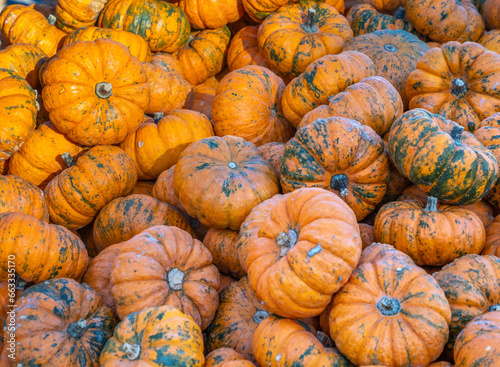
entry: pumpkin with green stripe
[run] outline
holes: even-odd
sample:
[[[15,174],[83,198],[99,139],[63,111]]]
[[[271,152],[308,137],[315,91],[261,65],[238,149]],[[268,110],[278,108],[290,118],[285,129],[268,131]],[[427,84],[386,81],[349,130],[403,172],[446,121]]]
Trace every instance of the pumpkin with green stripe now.
[[[472,204],[481,200],[490,190],[496,182],[499,172],[497,158],[471,134],[465,131],[463,127],[439,115],[434,114],[422,109],[415,109],[406,112],[397,119],[392,126],[389,136],[389,151],[394,164],[403,175],[408,178],[424,192],[428,195],[436,197],[444,203],[461,205]]]
[[[60,29],[66,33],[68,33],[84,27],[88,27],[93,25],[106,4],[107,0],[58,0],[55,13],[56,21],[55,25]]]

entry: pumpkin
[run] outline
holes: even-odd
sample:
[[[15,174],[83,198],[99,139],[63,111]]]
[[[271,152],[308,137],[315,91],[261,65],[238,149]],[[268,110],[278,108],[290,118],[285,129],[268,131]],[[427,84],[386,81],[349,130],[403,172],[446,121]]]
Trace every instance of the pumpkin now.
[[[6,175],[8,173],[9,165],[9,160],[5,160],[7,161],[0,161],[0,175]]]
[[[467,324],[478,317],[490,311],[496,310],[500,304],[500,258],[489,255],[482,256],[478,255],[469,255],[461,257],[445,267],[434,276],[441,288],[444,292],[451,308],[452,313],[452,317],[450,325],[450,335],[446,346],[444,355],[447,360],[453,361],[453,349],[456,344],[457,337]]]
[[[269,16],[262,22],[257,35],[259,47],[269,67],[280,76],[293,78],[298,76],[305,71],[309,64],[326,55],[339,54],[346,43],[352,39],[353,34],[348,22],[335,8],[323,3],[309,0],[295,4],[285,5]]]
[[[497,53],[500,53],[500,29],[494,29],[492,30],[483,34],[483,36],[476,42],[478,43],[490,51],[493,51]]]
[[[450,307],[443,292],[436,281],[422,269],[410,263],[403,263],[398,257],[386,256],[377,260],[360,265],[354,272],[349,281],[334,297],[329,322],[331,336],[340,352],[356,365],[377,365],[400,366],[407,365],[426,366],[440,356],[448,337],[451,314]]]
[[[193,102],[191,110],[203,113],[211,120],[212,106],[213,101],[215,97],[216,91],[217,86],[219,83],[215,77],[213,77],[208,79],[203,83],[196,85],[193,89]]]
[[[174,180],[174,191],[180,202],[188,214],[197,219],[203,224],[212,228],[238,230],[241,224],[253,207],[277,194],[279,190],[278,181],[271,166],[259,153],[255,146],[241,138],[230,136],[205,138],[193,143],[185,149],[175,167]]]
[[[408,187],[411,183],[408,179],[401,174],[395,166],[390,155],[388,144],[388,137],[389,133],[384,135],[384,149],[386,153],[389,157],[389,174],[386,181],[387,189],[384,197],[381,202],[382,205],[396,200],[402,193],[404,189]]]
[[[206,357],[205,367],[256,367],[253,363],[249,361],[237,352],[229,348],[220,348],[209,353]]]
[[[16,43],[17,44],[11,45],[0,51],[0,64],[3,68],[8,69],[25,79],[33,89],[40,87],[39,78],[39,70],[41,66],[47,59],[47,55],[38,47],[30,44]]]
[[[99,362],[101,367],[128,366],[136,365],[162,367],[176,366],[197,367],[204,367],[203,344],[203,337],[199,327],[190,316],[173,306],[166,305],[159,307],[149,307],[129,315],[120,322],[115,329],[113,335],[105,344]]]
[[[182,10],[166,1],[156,0],[144,0],[140,1],[132,0],[109,0],[100,15],[97,23],[99,27],[107,28],[126,31],[142,36],[148,43],[152,52],[174,52],[178,50],[188,42],[190,31],[189,21]]]
[[[473,4],[477,7],[477,9],[485,21],[486,29],[491,30],[500,29],[500,7],[498,3],[494,0],[471,0]]]
[[[231,135],[240,137],[258,146],[271,142],[285,142],[292,138],[295,130],[283,115],[281,100],[285,85],[282,80],[268,69],[251,65],[231,72],[223,78],[217,88],[215,98],[212,105],[212,119],[217,136]]]
[[[371,245],[374,241],[375,243],[374,236],[374,230],[373,226],[365,223],[358,223],[360,231],[361,238],[362,244],[362,249],[364,249]]]
[[[227,59],[229,70],[232,71],[236,70],[248,65],[255,65],[264,67],[268,67],[265,59],[261,52],[260,52],[257,38],[258,28],[257,26],[248,26],[241,29],[232,39],[228,50]]]
[[[107,0],[59,0],[57,3],[55,14],[57,20],[55,25],[64,32],[69,33],[75,30],[93,25],[106,4]]]
[[[0,116],[2,123],[0,130],[0,161],[5,161],[14,153],[18,150],[25,141],[30,131],[35,128],[37,110],[36,99],[36,93],[25,80],[10,70],[0,68],[0,83],[2,94],[0,97]]]
[[[290,192],[302,187],[320,187],[335,192],[345,201],[354,212],[359,222],[366,217],[382,200],[386,191],[386,181],[388,173],[388,157],[384,150],[383,140],[368,126],[362,125],[356,121],[341,117],[331,117],[326,119],[319,119],[299,130],[293,139],[287,143],[281,163],[281,184],[284,192]]]
[[[471,132],[475,131],[482,120],[500,111],[500,99],[497,93],[497,83],[500,83],[500,55],[495,52],[489,51],[476,43],[466,42],[462,44],[455,42],[448,42],[439,48],[435,48],[426,53],[419,61],[414,71],[409,75],[406,86],[406,92],[410,102],[409,109],[422,108],[441,115],[458,123]]]
[[[48,279],[66,277],[79,280],[88,265],[88,256],[84,245],[78,237],[62,226],[49,224],[31,215],[20,213],[2,213],[0,217],[0,233],[2,240],[2,245],[0,249],[0,280],[7,280],[12,267],[7,265],[12,263],[12,257],[15,257],[14,269],[18,277],[27,282],[39,283]]]
[[[494,155],[479,142],[472,134],[465,132],[463,127],[439,115],[434,114],[422,109],[415,109],[406,112],[397,119],[392,126],[389,137],[389,151],[394,164],[403,175],[408,178],[424,192],[428,195],[433,196],[446,203],[466,205],[480,201],[494,185],[498,176],[498,164]]]
[[[193,85],[197,85],[203,83],[209,78],[215,75],[221,71],[224,65],[231,35],[230,29],[226,26],[215,29],[207,29],[202,31],[197,34],[183,47],[178,52],[177,57],[180,63],[186,79]]]
[[[154,119],[149,119],[144,122],[121,142],[120,146],[133,161],[138,173],[138,178],[142,180],[148,180],[157,178],[161,173],[176,164],[182,152],[192,143],[201,139],[213,136],[212,124],[205,115],[194,111],[180,109],[172,112],[168,115],[164,116],[160,115]]]
[[[307,125],[319,118],[326,118],[330,117],[328,105],[320,105],[309,112],[305,115],[304,116],[301,121],[297,127],[302,127]]]
[[[267,143],[262,145],[258,147],[258,149],[262,156],[270,163],[273,168],[275,174],[278,179],[281,177],[280,165],[283,155],[285,147],[285,143],[274,142],[270,142],[272,143]]]
[[[211,252],[213,259],[213,264],[223,273],[228,274],[238,279],[239,279],[246,275],[245,271],[243,270],[239,261],[237,249],[239,232],[227,229],[225,230],[218,230],[213,228],[208,230],[203,242],[206,248]]]
[[[357,51],[366,54],[374,62],[376,74],[385,78],[395,87],[401,96],[406,107],[411,97],[406,90],[407,79],[421,58],[430,48],[416,36],[407,32],[400,30],[394,30],[386,29],[359,36],[355,38],[345,46],[344,51]]]
[[[363,249],[358,265],[360,266],[366,263],[373,263],[380,259],[385,259],[389,258],[401,263],[403,265],[415,265],[415,263],[410,256],[398,250],[394,246],[387,244],[375,242]]]
[[[477,41],[481,36],[486,28],[483,20],[476,7],[472,4],[470,0],[461,0],[459,3],[454,0],[404,0],[403,3],[407,16],[418,32],[429,37],[431,40],[442,43],[450,41],[456,41],[460,42],[469,41]]]
[[[51,221],[71,229],[78,229],[90,223],[102,207],[115,198],[129,194],[133,189],[137,181],[137,174],[132,161],[120,148],[112,146],[97,146],[90,149],[75,162],[69,156],[63,155],[70,167],[51,180],[45,189],[45,194]]]
[[[166,70],[171,73],[176,73],[180,75],[185,79],[184,72],[180,63],[175,56],[167,53],[155,53],[151,59],[151,63],[155,66],[160,66]]]
[[[75,160],[83,151],[82,147],[68,139],[66,135],[62,133],[49,121],[40,125],[29,133],[25,142],[17,152],[12,155],[9,165],[9,172],[43,189],[50,181],[68,166],[61,157],[63,153],[67,153]]]
[[[241,0],[220,0],[216,1],[202,0],[179,0],[177,4],[185,13],[192,27],[198,29],[212,28],[213,29],[218,28],[239,20],[245,13]]]
[[[358,52],[345,52],[338,55],[329,55],[321,58],[309,65],[303,73],[288,84],[283,94],[282,103],[284,115],[293,126],[297,127],[305,115],[317,107],[328,103],[329,97],[337,94],[345,90],[345,88],[366,78],[376,75],[375,68],[373,63],[368,56]]]
[[[486,227],[486,240],[484,248],[482,254],[485,255],[492,255],[496,256],[500,258],[500,216],[496,216],[494,220],[490,225]]]
[[[220,285],[217,291],[218,291],[219,294],[231,284],[234,282],[238,281],[237,280],[228,275],[221,273],[220,276]]]
[[[5,213],[14,212],[32,215],[38,219],[43,221],[48,222],[49,216],[47,205],[42,191],[29,182],[17,176],[11,175],[7,175],[5,176],[0,176],[0,213]]]
[[[153,190],[155,182],[151,181],[137,181],[137,182],[131,194],[139,194],[154,197],[153,192]]]
[[[393,13],[402,5],[403,1],[401,0],[364,0],[363,3],[369,4],[377,10],[380,11],[384,11],[389,13]]]

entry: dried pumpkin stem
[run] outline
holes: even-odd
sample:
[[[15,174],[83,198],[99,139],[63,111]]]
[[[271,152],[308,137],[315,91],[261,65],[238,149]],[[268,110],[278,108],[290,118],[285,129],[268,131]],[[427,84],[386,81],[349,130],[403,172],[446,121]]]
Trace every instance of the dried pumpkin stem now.
[[[427,204],[425,209],[423,210],[437,212],[437,202],[438,202],[437,198],[430,196],[429,196],[427,200]]]
[[[70,154],[66,152],[67,153],[62,153],[61,157],[68,166],[69,167],[75,166],[76,164],[76,162]]]
[[[112,85],[111,83],[103,82],[96,84],[95,88],[95,92],[98,97],[102,99],[106,99],[109,98],[113,94]]]
[[[340,191],[339,192],[341,197],[342,196],[343,197],[348,195],[349,194],[348,187],[349,182],[348,177],[344,174],[338,174],[331,177],[330,187],[334,190]]]
[[[159,121],[164,117],[164,113],[162,112],[157,112],[155,113],[154,114],[154,121],[157,125]]]
[[[462,134],[464,131],[465,130],[463,126],[456,124],[452,129],[452,130],[450,133],[450,135],[454,141],[456,145],[462,145],[461,138]]]
[[[318,32],[318,29],[316,23],[316,10],[313,8],[309,8],[307,11],[307,16],[305,22],[301,26],[304,31],[308,33],[313,33]]]
[[[386,44],[385,46],[384,44],[384,49],[389,52],[396,52],[397,50],[397,49],[394,45],[390,44]]]
[[[231,162],[228,163],[228,167],[232,169],[236,168],[237,166],[237,164],[236,163],[231,161]]]
[[[466,83],[461,79],[456,79],[452,82],[452,86],[451,90],[452,94],[456,95],[457,96],[461,96],[465,95],[468,91],[468,87]]]
[[[85,319],[81,319],[77,322],[71,323],[68,328],[67,331],[70,336],[76,339],[78,339],[82,337],[86,327],[87,327],[87,323]]]
[[[123,351],[126,355],[129,360],[133,360],[137,359],[140,353],[140,345],[137,344],[131,345],[127,343],[125,343],[122,348]]]
[[[500,311],[500,304],[496,305],[492,305],[489,309],[489,312]]]
[[[269,316],[268,312],[267,312],[264,310],[259,310],[254,314],[253,319],[256,323],[260,323],[266,318]]]
[[[47,20],[50,25],[55,25],[56,21],[57,21],[56,17],[52,14],[50,14],[47,16]]]
[[[183,287],[184,273],[178,269],[174,268],[168,273],[167,278],[167,279],[170,289],[175,290],[181,290]]]
[[[396,299],[384,296],[376,305],[376,307],[382,315],[387,316],[393,316],[399,313],[401,306],[398,300]]]
[[[280,255],[281,257],[285,256],[292,247],[296,244],[298,237],[298,235],[296,231],[292,229],[292,230],[287,231],[289,232],[284,231],[278,235],[277,239],[277,243],[280,248]]]

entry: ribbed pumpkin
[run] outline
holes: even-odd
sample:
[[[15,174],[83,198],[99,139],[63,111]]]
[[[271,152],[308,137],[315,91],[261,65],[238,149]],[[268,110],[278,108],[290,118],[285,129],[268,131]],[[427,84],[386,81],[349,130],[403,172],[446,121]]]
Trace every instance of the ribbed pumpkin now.
[[[158,52],[153,55],[151,59],[151,64],[156,66],[160,66],[168,71],[168,72],[180,74],[184,79],[184,73],[180,63],[175,56],[168,53],[164,53]]]
[[[55,25],[64,32],[69,33],[75,30],[93,25],[106,4],[108,0],[58,0],[57,3],[55,15],[57,20]]]
[[[434,275],[441,288],[445,293],[452,312],[452,317],[450,325],[450,335],[445,350],[444,354],[447,360],[453,361],[453,349],[456,343],[456,338],[466,325],[474,319],[490,311],[493,311],[500,306],[500,258],[489,255],[482,256],[478,255],[468,255],[458,259]]]
[[[27,282],[39,283],[52,278],[70,277],[68,278],[78,279],[82,276],[88,264],[89,259],[84,245],[78,237],[64,227],[46,223],[31,215],[19,213],[2,213],[0,217],[0,233],[2,240],[2,245],[0,249],[0,280],[7,280],[12,268],[12,256],[15,256],[14,268],[18,277]]]
[[[335,192],[345,201],[354,212],[359,221],[366,217],[382,200],[386,191],[386,182],[389,171],[389,162],[388,157],[384,150],[383,140],[368,126],[362,125],[356,121],[341,117],[332,117],[325,119],[319,119],[299,130],[293,139],[287,143],[281,163],[281,185],[284,192],[290,192],[302,187],[320,187]]]
[[[405,253],[398,250],[394,246],[387,244],[374,242],[363,250],[359,261],[357,266],[360,266],[366,263],[375,263],[376,260],[390,258],[404,265],[415,265],[414,261]]]
[[[171,366],[204,367],[203,344],[203,337],[199,327],[190,316],[173,306],[166,305],[159,307],[150,307],[129,315],[120,322],[115,329],[112,337],[106,342],[99,361],[99,367],[133,366],[146,366],[167,367]]]
[[[241,224],[253,207],[277,194],[279,190],[278,185],[278,180],[271,166],[259,153],[255,146],[241,138],[231,136],[206,138],[193,143],[182,153],[175,169],[174,180],[175,193],[187,213],[205,225],[212,228],[238,230]]]
[[[232,71],[236,70],[248,65],[255,65],[264,67],[268,67],[265,59],[261,52],[260,52],[257,38],[258,26],[248,26],[241,29],[232,39],[228,50],[227,59],[229,70]]]
[[[67,153],[75,159],[83,152],[82,147],[78,144],[72,142],[66,135],[62,133],[50,122],[45,122],[29,133],[25,142],[17,152],[12,155],[9,165],[9,172],[28,181],[37,186],[44,189],[49,182],[63,170],[68,166],[61,157],[63,153]]]
[[[156,119],[149,119],[144,122],[121,142],[120,146],[127,154],[132,159],[137,170],[139,179],[144,180],[156,179],[161,173],[176,164],[181,154],[191,143],[214,135],[211,123],[206,116],[201,113],[194,111],[179,109],[165,116],[158,115]]]
[[[403,100],[404,105],[408,106],[408,101],[412,98],[406,90],[407,78],[417,65],[417,63],[421,58],[430,48],[416,36],[407,32],[400,30],[391,30],[387,29],[374,32],[356,37],[345,46],[344,51],[357,51],[366,54],[374,62],[376,74],[385,78],[397,89]]]
[[[115,323],[111,310],[103,304],[100,296],[88,286],[66,278],[59,278],[46,281],[28,288],[17,301],[15,310],[16,314],[15,333],[16,342],[15,351],[15,359],[9,359],[10,365],[18,365],[47,367],[58,366],[76,367],[97,366],[101,351],[106,341],[112,334]]]
[[[174,52],[178,50],[188,42],[190,31],[190,27],[188,19],[182,10],[166,1],[158,0],[109,0],[101,13],[97,24],[100,27],[127,31],[142,36],[148,43],[152,52]]]
[[[333,294],[345,284],[358,262],[362,247],[359,229],[354,213],[336,194],[317,188],[303,188],[284,195],[277,195],[255,207],[250,213],[241,226],[238,250],[241,264],[248,274],[251,286],[268,311],[284,317],[295,318],[313,317],[319,314],[326,308]]]
[[[439,357],[448,338],[451,315],[450,307],[443,292],[436,281],[422,269],[412,264],[405,264],[396,258],[387,256],[372,262],[368,262],[356,268],[348,283],[333,297],[333,306],[330,316],[330,333],[337,347],[349,360],[357,365],[426,366]]]
[[[15,43],[17,44],[11,45],[0,51],[0,64],[3,68],[8,69],[25,79],[33,89],[40,87],[39,78],[39,70],[41,66],[47,59],[47,55],[39,47],[25,43]]]
[[[496,256],[500,258],[500,216],[496,216],[494,220],[486,229],[486,240],[484,248],[482,254],[485,255],[492,255]]]
[[[495,29],[488,32],[485,32],[483,35],[477,42],[488,50],[500,53],[500,29]]]
[[[304,116],[297,127],[302,127],[307,125],[319,118],[326,118],[330,117],[328,105],[320,105],[312,110],[306,114]]]
[[[221,348],[211,352],[206,356],[206,360],[205,367],[255,367],[255,365],[240,354],[232,349],[228,348]]]
[[[358,52],[345,52],[338,55],[330,55],[322,57],[311,64],[307,68],[301,75],[288,84],[283,94],[282,100],[283,112],[290,123],[297,127],[302,120],[303,116],[317,107],[323,105],[328,104],[328,98],[344,91],[347,87],[364,79],[376,75],[375,66],[368,56]]]
[[[482,16],[484,20],[486,25],[486,29],[492,30],[500,28],[500,5],[497,1],[493,0],[472,0],[472,2],[477,8],[479,12]]]
[[[258,149],[261,154],[271,165],[278,179],[281,177],[281,173],[280,166],[284,151],[285,147],[285,143],[272,142],[261,145]]]
[[[213,77],[208,79],[203,83],[196,85],[193,89],[193,102],[191,110],[203,113],[211,120],[212,108],[212,104],[215,97],[217,87],[219,83],[215,77]]]
[[[213,264],[223,273],[228,274],[238,279],[239,279],[246,275],[240,264],[237,250],[238,242],[239,232],[227,229],[228,230],[218,230],[213,228],[208,230],[207,234],[203,240],[203,244],[210,250],[213,258]]]
[[[389,139],[389,150],[393,162],[400,172],[428,195],[436,197],[443,202],[462,205],[470,204],[480,201],[494,185],[498,176],[498,163],[494,155],[479,142],[472,134],[465,132],[463,127],[451,121],[422,109],[415,109],[406,112],[395,121],[391,128]]]
[[[439,114],[458,123],[471,132],[475,131],[482,120],[500,111],[500,98],[498,94],[498,83],[500,83],[500,54],[488,50],[476,43],[466,42],[462,44],[455,42],[448,42],[439,48],[435,48],[427,52],[420,60],[408,78],[406,86],[406,92],[410,102],[410,109],[423,108],[433,113]]]
[[[48,222],[49,215],[43,192],[31,183],[15,175],[8,175],[4,176],[0,176],[0,213],[5,213],[14,212],[32,215],[38,219]]]
[[[212,117],[215,132],[219,136],[231,135],[240,137],[258,146],[271,142],[286,142],[293,137],[295,129],[283,115],[281,101],[285,85],[281,79],[269,70],[263,67],[251,65],[231,72],[223,78],[217,88],[215,98],[212,105]]]
[[[393,13],[397,10],[400,5],[402,5],[403,0],[364,0],[364,4],[365,3],[370,5],[379,11],[384,11],[389,13]]]
[[[259,28],[258,35],[258,44],[270,68],[280,76],[292,78],[296,77],[305,71],[309,64],[326,55],[337,54],[341,52],[346,43],[352,39],[353,33],[347,21],[335,8],[320,2],[308,0],[294,4],[286,5],[280,8],[265,19]]]
[[[132,160],[120,148],[112,146],[96,146],[88,151],[75,162],[67,161],[71,166],[53,179],[45,189],[45,194],[51,221],[71,229],[78,229],[90,223],[102,207],[115,198],[129,194],[133,189],[137,181],[137,174]]]
[[[176,3],[185,13],[192,27],[198,29],[203,29],[208,28],[215,29],[237,21],[245,14],[244,8],[241,0],[219,0],[215,1],[207,0],[177,0]]]

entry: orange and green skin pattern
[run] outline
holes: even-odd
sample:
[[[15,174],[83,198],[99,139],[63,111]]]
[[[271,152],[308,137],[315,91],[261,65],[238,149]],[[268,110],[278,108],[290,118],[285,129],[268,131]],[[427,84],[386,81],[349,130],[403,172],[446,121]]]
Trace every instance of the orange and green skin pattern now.
[[[446,346],[444,354],[447,360],[453,361],[453,349],[458,335],[467,324],[474,319],[488,312],[491,306],[500,305],[500,258],[490,255],[468,255],[456,260],[434,275],[441,288],[445,293],[452,311],[452,317],[450,325],[450,336]]]
[[[238,243],[239,232],[227,229],[225,230],[219,230],[211,228],[213,229],[209,229],[202,243],[211,251],[214,265],[223,273],[228,274],[238,279],[239,279],[246,275],[245,271],[243,270],[239,260],[237,249]]]
[[[476,42],[481,36],[485,29],[484,21],[475,6],[468,0],[454,1],[456,0],[403,0],[403,5],[409,20],[418,32],[429,37],[431,40],[442,43],[452,41],[456,41],[460,42],[471,41]]]
[[[218,292],[219,294],[224,290],[231,284],[234,282],[237,282],[237,280],[228,275],[221,273],[220,276],[220,285],[218,289]]]
[[[260,23],[268,16],[276,11],[281,7],[290,3],[290,0],[242,0],[243,5],[246,12],[254,22]]]
[[[283,94],[282,100],[283,112],[290,123],[296,127],[307,113],[319,106],[328,104],[328,98],[337,94],[343,91],[349,86],[369,77],[376,75],[375,66],[369,57],[359,52],[344,52],[338,55],[327,55],[315,61],[307,67],[303,73],[288,84]]]
[[[77,160],[75,165],[65,170],[51,181],[44,190],[51,221],[71,229],[79,229],[90,223],[101,209],[109,202],[115,198],[128,195],[133,189],[137,181],[137,174],[133,162],[122,149],[114,146],[96,146],[88,151]]]
[[[485,314],[471,321],[460,334],[457,339],[454,351],[454,355],[456,366],[463,367],[473,367],[477,366],[486,367],[494,367],[500,365],[500,311],[496,310]]]
[[[356,365],[417,366],[425,366],[439,357],[447,340],[449,332],[448,326],[451,319],[451,310],[444,293],[435,280],[422,269],[412,264],[401,263],[400,259],[392,257],[383,257],[381,259],[363,264],[356,269],[349,281],[333,298],[333,306],[330,316],[330,331],[332,338],[340,352]],[[377,306],[384,297],[398,301],[400,307],[394,315],[384,316]]]
[[[490,51],[494,51],[495,52],[500,53],[500,29],[495,29],[488,32],[485,32],[483,35],[477,42],[478,43]]]
[[[449,42],[438,48],[434,48],[429,51],[419,60],[415,70],[409,75],[406,85],[406,93],[410,102],[409,109],[422,108],[441,115],[456,122],[465,127],[467,131],[474,132],[482,120],[500,111],[500,97],[498,93],[498,85],[500,81],[500,54],[488,50],[477,43],[467,42],[461,44],[457,42]],[[460,89],[456,88],[458,84],[462,85]]]
[[[151,51],[147,42],[140,36],[130,32],[120,30],[108,29],[91,26],[77,29],[66,36],[64,39],[63,45],[65,46],[76,41],[94,41],[99,38],[107,38],[112,39],[126,46],[130,50],[131,54],[137,58],[142,62],[151,62]]]
[[[19,177],[12,175],[7,175],[3,176],[0,176],[0,213],[6,213],[13,212],[31,215],[42,221],[48,222],[49,218],[48,208],[42,191],[31,183]]]
[[[62,45],[62,41],[66,34],[48,22],[44,15],[33,9],[22,5],[10,5],[4,9],[0,15],[0,28],[3,36],[7,39],[10,44],[21,43],[28,43],[39,47],[49,57],[54,55]]]
[[[404,113],[392,126],[389,137],[389,147],[390,155],[394,164],[403,175],[408,178],[426,194],[437,198],[441,201],[449,204],[466,205],[478,202],[488,193],[498,179],[498,163],[494,155],[477,140],[471,133],[463,132],[459,141],[455,141],[450,134],[454,127],[458,128],[456,123],[422,109],[415,109]]]
[[[386,190],[386,182],[389,171],[389,160],[384,148],[383,140],[368,126],[362,125],[356,121],[341,117],[330,117],[326,119],[319,119],[308,125],[298,130],[297,134],[286,145],[281,164],[281,184],[283,192],[287,193],[302,187],[319,187],[340,194],[339,189],[332,185],[332,176],[343,174],[348,177],[347,190],[347,195],[343,194],[342,198],[355,213],[359,222],[374,210],[384,197]]]
[[[402,4],[403,0],[365,0],[364,3],[368,4],[374,8],[379,11],[384,11],[388,13],[394,13]]]
[[[18,44],[11,45],[0,51],[0,65],[4,68],[14,72],[26,80],[34,90],[40,86],[38,73],[41,65],[47,60],[47,56],[41,49],[34,45],[17,43]]]
[[[217,290],[220,284],[220,273],[212,263],[212,256],[209,250],[199,241],[195,239],[188,233],[176,227],[160,226],[153,226],[120,245],[120,252],[113,263],[110,280],[110,285],[117,313],[120,318],[148,307],[159,306],[167,304],[177,307],[192,317],[203,330],[207,328],[214,316],[219,303]],[[181,288],[177,290],[169,288],[168,273],[174,268],[184,273]]]
[[[330,117],[328,104],[324,104],[326,105],[320,105],[304,115],[304,116],[297,127],[299,129],[311,123],[317,119],[320,118],[326,118]]]
[[[150,102],[150,88],[146,72],[138,59],[132,56],[128,48],[112,39],[98,39],[94,41],[77,41],[66,46],[43,67],[42,94],[44,105],[49,114],[50,119],[61,132],[67,134],[70,139],[85,146],[115,144],[120,142],[141,123],[145,110]],[[107,98],[100,98],[97,93],[97,84],[106,82],[112,85],[112,95]]]
[[[374,243],[363,249],[358,265],[360,266],[366,263],[373,263],[379,259],[388,258],[392,259],[394,261],[399,262],[402,266],[409,265],[415,265],[415,263],[410,256],[398,250],[391,245],[383,243],[374,242]]]
[[[121,142],[120,146],[127,154],[132,159],[137,170],[139,179],[144,180],[155,179],[163,172],[176,164],[182,152],[192,143],[201,139],[213,136],[214,134],[211,122],[204,114],[194,111],[179,109],[164,117],[156,123],[151,119],[149,119],[141,125]]]
[[[415,68],[420,59],[429,49],[426,43],[422,41],[416,36],[407,32],[399,30],[381,30],[356,37],[345,46],[344,51],[357,51],[366,54],[375,64],[376,75],[380,76],[386,79],[394,86],[401,96],[401,97],[406,108],[411,98],[406,90],[407,79],[410,74]]]
[[[93,26],[99,15],[103,9],[107,2],[107,0],[59,0],[55,9],[56,27],[67,33],[71,32],[84,27]]]
[[[237,21],[244,16],[245,11],[241,0],[219,0],[215,1],[207,0],[180,0],[177,5],[183,10],[189,20],[192,27],[198,29],[203,29],[208,28],[215,29]]]
[[[176,73],[180,75],[185,79],[184,72],[180,63],[175,56],[168,53],[155,53],[151,59],[151,63],[155,66],[160,66],[166,70],[171,73]]]
[[[0,68],[0,84],[1,88],[0,95],[0,119],[2,122],[0,126],[0,161],[5,161],[14,153],[18,150],[25,141],[30,131],[36,127],[36,118],[37,112],[36,99],[36,95],[34,91],[26,81],[14,72],[9,70]]]
[[[270,142],[262,145],[257,148],[261,154],[271,165],[278,179],[280,179],[281,175],[280,166],[284,151],[285,147],[285,143],[274,142]]]
[[[174,366],[197,367],[205,367],[205,361],[203,351],[203,337],[199,327],[190,316],[172,306],[167,305],[159,307],[150,307],[129,315],[118,324],[114,331],[113,337],[108,340],[102,352],[99,362],[101,367],[167,367]],[[140,352],[137,359],[133,360],[129,359],[123,349],[125,342],[131,346],[136,345],[140,346]]]
[[[83,148],[78,144],[73,143],[66,135],[59,132],[55,126],[49,121],[40,125],[37,129],[33,130],[29,133],[25,142],[17,152],[13,154],[9,162],[9,173],[20,177],[42,189],[57,175],[67,168],[66,164],[61,158],[62,153],[68,153],[75,159],[83,153]]]
[[[154,197],[153,192],[153,190],[155,182],[153,181],[137,181],[133,191],[132,190],[131,195],[134,194],[138,194],[147,195],[153,197]]]
[[[131,0],[111,0],[108,1],[99,18],[98,25],[100,27],[131,32],[143,37],[149,44],[151,51],[156,52],[174,52],[178,50],[188,42],[190,34],[190,27],[188,18],[180,8],[165,1],[155,0],[145,0],[141,1]]]
[[[232,349],[228,348],[223,348],[212,351],[206,357],[205,367],[255,367],[255,365],[240,354]]]
[[[307,330],[296,320],[284,319],[273,315],[268,317],[260,323],[255,332],[253,340],[253,351],[255,359],[260,366],[277,367],[291,366],[304,367],[321,367],[325,366],[338,367],[347,367],[351,366],[347,359],[340,354],[336,349],[329,348],[325,348],[321,343],[311,332]]]
[[[258,26],[249,26],[242,28],[232,39],[228,51],[227,59],[229,70],[232,71],[236,70],[248,65],[256,65],[268,68],[266,61],[259,49],[257,38]]]
[[[225,26],[215,29],[205,29],[197,34],[183,47],[178,52],[177,57],[184,73],[186,79],[194,86],[204,82],[221,71],[225,64],[227,52],[231,36],[231,32],[227,26]]]
[[[18,365],[48,367],[56,366],[79,367],[99,367],[99,356],[106,341],[111,337],[115,323],[111,310],[103,304],[100,296],[88,286],[67,278],[58,278],[49,280],[31,287],[24,291],[16,303],[16,351],[14,360],[9,359],[10,367]],[[72,335],[74,324],[81,320],[86,320],[86,326],[79,337]],[[7,330],[4,336],[8,336]]]
[[[482,251],[485,241],[485,231],[484,226],[479,217],[472,212],[465,209],[447,205],[437,205],[437,211],[426,209],[426,205],[414,200],[401,201],[385,204],[379,211],[375,220],[374,233],[376,241],[393,245],[397,249],[407,254],[420,266],[428,265],[435,266],[445,265],[460,257],[470,254],[478,254]]]
[[[362,244],[362,248],[364,249],[369,246],[374,242],[374,233],[373,226],[368,224],[362,223],[358,223],[360,231],[361,238]]]
[[[30,215],[19,213],[5,213],[0,215],[0,233],[2,237],[2,246],[0,250],[0,280],[8,280],[8,264],[10,255],[15,255],[15,270],[17,275],[27,282],[39,283],[51,278],[64,277],[79,279],[87,267],[89,259],[84,245],[79,238],[64,227],[46,223]]]
[[[210,228],[238,230],[246,217],[255,206],[277,194],[279,190],[279,182],[270,164],[260,154],[254,144],[248,142],[241,138],[228,135],[224,137],[214,137],[202,139],[191,144],[181,155],[175,169],[174,180],[174,190],[175,194],[188,214]]]
[[[285,195],[277,195],[254,208],[241,226],[238,250],[241,264],[248,275],[252,289],[263,303],[268,311],[284,317],[293,318],[303,318],[317,316],[325,309],[332,297],[347,281],[358,262],[362,247],[359,229],[354,213],[336,194],[319,188],[302,188]],[[278,236],[294,230],[297,236],[296,244],[283,254],[283,247],[278,244]]]
[[[311,1],[306,1],[300,3],[284,6],[264,20],[258,30],[258,43],[269,67],[281,77],[297,77],[306,70],[307,66],[316,60],[326,55],[331,55],[340,53],[347,42],[352,39],[353,34],[348,22],[335,8],[319,2]],[[303,28],[310,8],[316,10],[314,30],[310,31]]]
[[[285,85],[283,81],[271,71],[259,66],[251,65],[231,72],[223,78],[217,88],[215,98],[212,105],[212,119],[217,136],[231,135],[240,137],[258,146],[272,142],[286,142],[294,136],[295,129],[287,120],[283,114],[281,101]]]
[[[496,216],[494,220],[486,229],[486,240],[484,248],[481,255],[492,255],[496,256],[500,258],[500,216]]]
[[[493,0],[472,0],[472,2],[477,8],[479,12],[482,16],[484,20],[486,25],[486,29],[492,30],[500,28],[500,5],[497,1]]]

